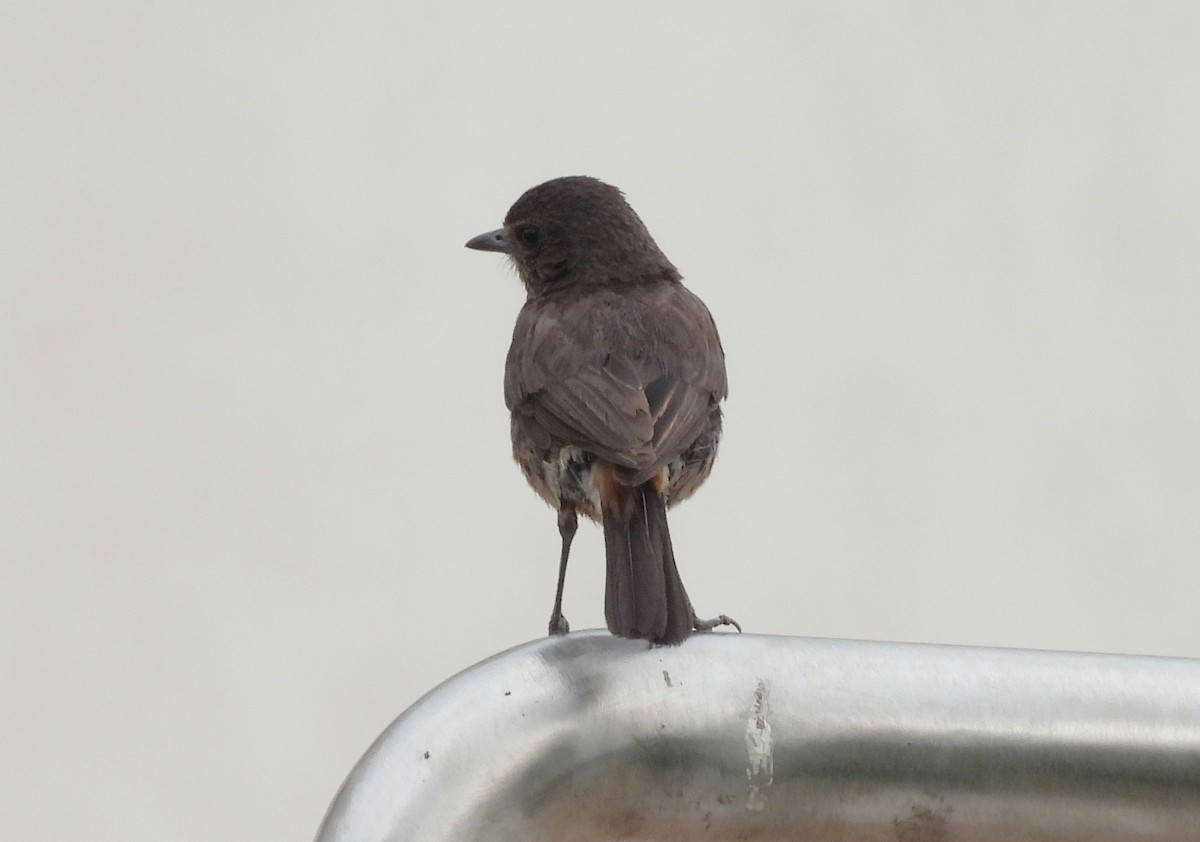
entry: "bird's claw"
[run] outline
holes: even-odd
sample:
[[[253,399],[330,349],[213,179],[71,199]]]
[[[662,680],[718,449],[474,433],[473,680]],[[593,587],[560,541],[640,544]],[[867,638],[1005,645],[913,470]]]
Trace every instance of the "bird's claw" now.
[[[548,633],[550,636],[565,635],[570,632],[570,626],[565,616],[560,613],[551,617],[548,626]]]
[[[696,632],[708,632],[719,626],[723,626],[727,625],[732,626],[741,634],[742,628],[738,622],[727,615],[722,614],[712,619],[704,620],[697,618],[693,618],[693,627]]]

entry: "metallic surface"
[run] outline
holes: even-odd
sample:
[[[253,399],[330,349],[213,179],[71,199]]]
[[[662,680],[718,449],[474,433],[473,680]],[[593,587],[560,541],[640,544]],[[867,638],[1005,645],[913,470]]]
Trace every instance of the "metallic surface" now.
[[[317,835],[318,842],[409,840],[594,842],[600,840],[896,840],[900,842],[971,840],[1200,840],[1200,661],[1172,659],[724,634],[698,635],[681,646],[660,649],[590,631],[523,645],[470,668],[429,693],[385,730],[342,785]]]

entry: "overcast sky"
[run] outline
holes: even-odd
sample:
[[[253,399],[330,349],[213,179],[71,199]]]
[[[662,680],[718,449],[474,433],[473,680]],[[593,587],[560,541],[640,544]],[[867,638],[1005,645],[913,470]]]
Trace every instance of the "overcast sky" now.
[[[681,571],[700,614],[731,613],[747,632],[1200,656],[1200,8],[1195,3],[578,4],[242,3],[15,3],[6,5],[0,30],[0,379],[0,670],[0,815],[11,839],[309,839],[340,782],[380,729],[427,690],[469,664],[545,633],[559,548],[554,518],[512,465],[500,373],[523,290],[501,257],[464,250],[468,237],[495,227],[521,191],[553,176],[588,173],[620,186],[721,328],[731,387],[721,454],[709,484],[670,518]],[[575,628],[603,626],[603,536],[585,525],[577,539],[564,610]]]

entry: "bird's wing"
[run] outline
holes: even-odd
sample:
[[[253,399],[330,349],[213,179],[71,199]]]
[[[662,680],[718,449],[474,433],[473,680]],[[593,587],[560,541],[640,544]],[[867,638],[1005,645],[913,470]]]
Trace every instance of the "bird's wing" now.
[[[690,445],[700,433],[716,402],[726,394],[723,354],[715,326],[703,303],[679,284],[609,290],[565,300],[535,300],[528,303],[518,319],[506,372],[505,395],[515,421],[529,438],[549,447],[550,441],[576,445],[626,469],[622,474],[635,484],[643,482]]]

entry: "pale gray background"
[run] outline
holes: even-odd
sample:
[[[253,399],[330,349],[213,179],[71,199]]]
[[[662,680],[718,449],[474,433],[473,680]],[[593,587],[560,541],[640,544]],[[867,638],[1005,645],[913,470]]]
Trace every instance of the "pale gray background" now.
[[[500,370],[522,289],[501,258],[463,250],[467,237],[496,226],[522,190],[551,176],[586,172],[620,185],[721,326],[732,386],[723,451],[710,484],[671,520],[684,577],[701,612],[728,611],[755,632],[1200,656],[1200,7],[1193,3],[629,4],[584,8],[508,2],[465,5],[93,1],[5,4],[0,31],[0,265],[3,353],[0,807],[6,839],[308,839],[349,767],[393,716],[457,669],[545,632],[558,542],[553,517],[510,464]],[[603,625],[601,534],[581,529],[565,607],[575,628]]]

